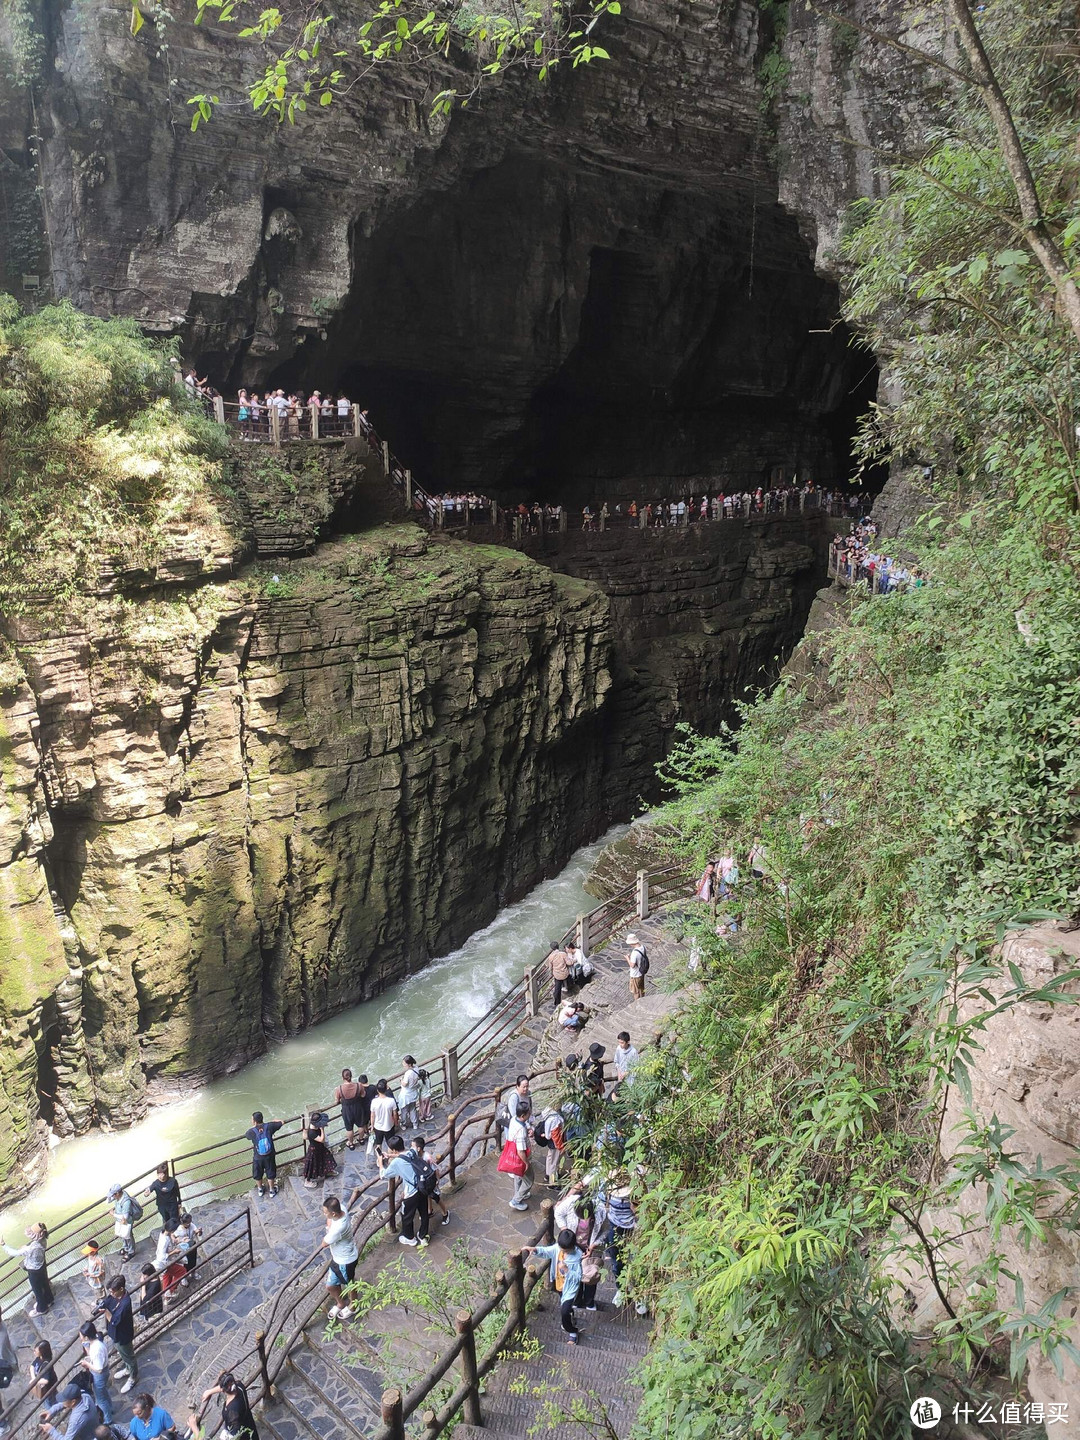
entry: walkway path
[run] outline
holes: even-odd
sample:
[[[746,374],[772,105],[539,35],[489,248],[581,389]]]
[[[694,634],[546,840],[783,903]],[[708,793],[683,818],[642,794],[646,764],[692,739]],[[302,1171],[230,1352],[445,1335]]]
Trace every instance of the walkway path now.
[[[274,1440],[324,1440],[347,1433],[368,1435],[378,1428],[378,1400],[387,1385],[404,1385],[428,1370],[451,1337],[430,1332],[418,1311],[394,1306],[329,1334],[321,1317],[313,1323],[278,1386],[275,1404],[262,1412],[261,1421]],[[560,1374],[564,1364],[574,1387],[599,1390],[620,1433],[625,1433],[640,1401],[630,1376],[647,1347],[647,1324],[632,1312],[610,1304],[615,1288],[609,1280],[601,1286],[596,1314],[579,1313],[583,1343],[576,1350],[565,1345],[556,1308],[548,1295],[528,1326],[544,1348],[536,1358],[499,1367],[487,1381],[489,1424],[482,1432],[460,1424],[454,1435],[522,1438],[543,1406],[538,1395],[514,1393],[523,1377],[526,1391],[545,1384],[553,1365]],[[630,1001],[621,944],[612,943],[597,956],[597,978],[584,990],[592,1016],[580,1036],[558,1033],[550,1015],[538,1017],[492,1060],[476,1081],[480,1093],[513,1081],[517,1073],[547,1064],[577,1043],[579,1049],[597,1039],[612,1051],[618,1030],[628,1028],[639,1046],[653,1039],[680,998],[657,987],[678,948],[658,918],[637,925],[649,951],[651,966],[645,1000]],[[538,1179],[528,1213],[509,1209],[510,1180],[497,1172],[495,1149],[471,1165],[457,1191],[444,1195],[452,1214],[447,1227],[434,1215],[428,1251],[399,1247],[385,1234],[362,1258],[357,1275],[370,1281],[393,1262],[418,1275],[445,1267],[453,1246],[467,1240],[470,1254],[500,1258],[532,1241],[540,1223],[539,1198],[551,1194]],[[556,1430],[542,1429],[536,1434],[555,1437]],[[566,1440],[566,1427],[555,1427]]]

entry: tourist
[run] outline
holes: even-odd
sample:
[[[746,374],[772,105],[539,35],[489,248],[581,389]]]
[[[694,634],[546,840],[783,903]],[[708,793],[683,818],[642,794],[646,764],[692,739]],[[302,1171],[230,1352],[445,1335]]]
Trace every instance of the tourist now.
[[[326,1141],[326,1129],[329,1123],[329,1117],[321,1110],[309,1115],[306,1131],[307,1146],[303,1169],[303,1181],[305,1188],[315,1188],[321,1183],[337,1174],[337,1165],[332,1152]]]
[[[249,403],[250,419],[250,430],[252,439],[258,438],[263,420],[263,406],[257,393],[252,393]]]
[[[623,1267],[623,1251],[630,1240],[637,1225],[636,1213],[631,1198],[631,1188],[626,1171],[613,1175],[613,1186],[608,1197],[608,1221],[607,1252],[611,1262],[613,1276],[617,1287],[613,1300],[614,1306],[620,1306],[623,1297],[620,1284]],[[636,1307],[639,1314],[646,1313],[646,1306],[639,1301]]]
[[[575,1033],[582,1028],[586,1021],[586,1012],[583,1003],[567,999],[558,1017],[558,1025]]]
[[[411,1162],[405,1158],[405,1142],[400,1136],[388,1138],[390,1156],[378,1152],[377,1161],[382,1178],[396,1178],[402,1183],[401,1233],[398,1238],[401,1244],[426,1248],[428,1243],[430,1213],[427,1195],[420,1193],[416,1169]],[[419,1222],[417,1234],[414,1239],[414,1218]]]
[[[10,1387],[18,1368],[18,1359],[16,1350],[0,1311],[0,1395]],[[0,1399],[0,1436],[6,1434],[11,1427],[3,1420],[4,1408]],[[55,1384],[55,1373],[53,1379]]]
[[[548,1106],[542,1111],[540,1119],[534,1127],[533,1136],[534,1142],[544,1148],[545,1170],[545,1180],[549,1188],[558,1188],[558,1176],[565,1147],[563,1118],[561,1113],[556,1107]]]
[[[92,1296],[95,1302],[100,1301],[105,1292],[104,1282],[105,1266],[104,1258],[100,1253],[100,1243],[95,1240],[90,1240],[83,1248],[81,1253],[86,1259],[83,1269],[83,1273]]]
[[[567,952],[569,981],[577,990],[592,979],[595,972],[595,968],[579,944],[575,942]]]
[[[348,423],[352,408],[349,400],[342,394],[337,398],[336,409],[338,434],[345,435],[350,431],[351,427]]]
[[[418,1161],[430,1163],[436,1170],[436,1186],[428,1195],[429,1202],[440,1210],[442,1214],[440,1224],[444,1226],[448,1224],[451,1218],[449,1210],[441,1196],[441,1192],[438,1187],[438,1176],[437,1167],[440,1156],[428,1156],[425,1149],[426,1143],[422,1135],[414,1138],[412,1149]]]
[[[720,877],[719,895],[723,900],[731,897],[739,882],[739,871],[737,861],[733,853],[728,851],[718,860],[718,866]]]
[[[585,1088],[602,1099],[605,1092],[605,1064],[604,1057],[607,1049],[602,1043],[592,1043],[589,1048],[589,1058],[582,1071]]]
[[[626,956],[629,978],[629,988],[632,1000],[643,998],[645,991],[645,979],[649,966],[649,962],[646,949],[635,932],[629,932],[626,937],[626,943],[631,947]]]
[[[764,879],[766,871],[766,853],[759,836],[755,836],[749,852],[748,863],[752,879],[759,883]]]
[[[130,1440],[154,1440],[168,1433],[175,1436],[175,1423],[168,1411],[156,1404],[152,1395],[144,1392],[135,1397],[133,1404],[133,1416],[129,1424]]]
[[[42,1412],[43,1416],[39,1429],[42,1434],[52,1440],[91,1440],[95,1429],[102,1422],[98,1407],[88,1393],[72,1382],[59,1393],[58,1402]]]
[[[161,1279],[163,1297],[166,1308],[172,1305],[178,1297],[176,1292],[181,1283],[186,1283],[186,1268],[183,1262],[181,1248],[174,1237],[179,1224],[178,1219],[169,1219],[164,1224],[158,1236],[155,1250],[154,1265]]]
[[[421,1067],[418,1071],[420,1079],[420,1089],[418,1105],[418,1112],[419,1124],[423,1125],[430,1120],[434,1107],[433,1085],[429,1072]]]
[[[523,1102],[531,1103],[530,1086],[531,1082],[528,1073],[521,1073],[516,1078],[515,1086],[508,1096],[506,1102],[508,1112],[507,1121],[507,1129],[510,1120],[517,1116]]]
[[[528,1199],[533,1187],[533,1175],[529,1129],[528,1127],[532,1112],[532,1104],[529,1098],[519,1100],[516,1114],[512,1117],[507,1134],[507,1143],[515,1146],[519,1160],[524,1166],[522,1173],[515,1175],[513,1192],[509,1204],[514,1210],[523,1211],[528,1210]]]
[[[547,960],[553,984],[553,1011],[558,1010],[562,998],[564,985],[569,982],[569,957],[558,941],[551,941]]]
[[[710,860],[706,866],[699,881],[695,894],[695,898],[707,902],[711,902],[713,898],[716,870],[716,863]]]
[[[30,1392],[35,1399],[41,1401],[49,1400],[54,1394],[57,1384],[57,1377],[54,1365],[54,1358],[50,1341],[40,1339],[35,1345],[32,1359],[28,1368],[28,1373],[31,1383]],[[4,1369],[0,1364],[0,1373]]]
[[[126,1261],[134,1256],[133,1226],[141,1216],[141,1207],[123,1188],[120,1184],[113,1184],[107,1192],[107,1198],[112,1207],[114,1219],[114,1233],[121,1242],[121,1258]]]
[[[370,1118],[371,1104],[377,1093],[376,1086],[370,1083],[366,1074],[361,1074],[357,1082],[360,1088],[358,1099],[359,1109],[358,1114],[357,1147],[364,1145],[368,1140],[371,1122]]]
[[[174,1238],[182,1254],[185,1268],[188,1278],[196,1268],[198,1261],[197,1243],[203,1232],[201,1228],[196,1225],[188,1212],[183,1212],[180,1216],[178,1226],[174,1233]]]
[[[376,1151],[380,1156],[384,1154],[387,1143],[396,1129],[398,1118],[398,1107],[386,1081],[383,1077],[377,1082],[375,1095],[370,1108],[372,1127],[371,1136],[368,1142],[368,1155]]]
[[[400,1123],[404,1130],[415,1129],[418,1122],[418,1106],[421,1082],[414,1057],[407,1055],[401,1060],[404,1067],[398,1099]]]
[[[359,1257],[349,1217],[352,1206],[361,1192],[356,1187],[344,1209],[336,1196],[327,1196],[322,1206],[326,1227],[321,1246],[329,1250],[329,1263],[325,1284],[330,1303],[327,1312],[330,1319],[348,1319],[352,1313],[351,1306],[342,1303],[344,1288],[353,1281]]]
[[[226,1371],[221,1374],[216,1385],[203,1393],[203,1404],[215,1394],[220,1394],[222,1398],[222,1419],[224,1428],[233,1440],[259,1440],[258,1434],[244,1387],[231,1373]]]
[[[46,1261],[47,1227],[39,1222],[29,1227],[25,1232],[28,1243],[21,1247],[8,1246],[0,1237],[0,1245],[11,1257],[21,1257],[22,1262],[33,1297],[33,1304],[27,1307],[26,1314],[30,1316],[45,1316],[53,1305],[55,1297],[48,1277]]]
[[[575,1233],[569,1229],[559,1231],[555,1245],[524,1247],[524,1253],[533,1253],[542,1259],[550,1262],[549,1280],[559,1294],[561,1327],[567,1335],[569,1344],[578,1344],[579,1336],[574,1316],[574,1305],[582,1285],[582,1263],[584,1256],[578,1245]]]
[[[121,1361],[121,1366],[116,1369],[116,1378],[125,1378],[126,1382],[121,1387],[121,1393],[129,1393],[138,1379],[138,1365],[134,1349],[134,1319],[131,1298],[127,1291],[126,1281],[121,1274],[110,1278],[105,1296],[100,1307],[93,1311],[90,1318],[95,1319],[102,1314],[108,1314],[107,1333]]]
[[[354,1131],[361,1124],[362,1096],[365,1087],[354,1081],[351,1069],[346,1068],[341,1071],[341,1082],[335,1090],[334,1099],[341,1107],[341,1116],[346,1134],[345,1144],[347,1149],[352,1150],[356,1148],[357,1142],[354,1136]]]
[[[628,1079],[640,1058],[639,1053],[632,1044],[629,1032],[625,1030],[619,1032],[613,1057],[616,1073],[616,1083],[620,1084]]]
[[[140,1274],[140,1299],[139,1312],[145,1322],[161,1317],[164,1313],[163,1286],[157,1269],[153,1263],[148,1262],[142,1266]]]
[[[169,1219],[178,1219],[182,1207],[180,1187],[176,1178],[170,1175],[169,1163],[163,1163],[157,1166],[156,1178],[149,1184],[145,1193],[153,1196],[163,1225]]]
[[[258,1197],[263,1198],[269,1193],[270,1197],[276,1197],[278,1193],[276,1182],[276,1152],[273,1136],[284,1124],[279,1120],[265,1121],[262,1112],[257,1111],[252,1113],[252,1126],[245,1131],[245,1138],[251,1142],[253,1149],[252,1174],[257,1186]]]
[[[113,1415],[112,1398],[108,1388],[109,1370],[108,1351],[93,1322],[88,1320],[80,1328],[79,1332],[83,1354],[81,1365],[91,1376],[94,1399],[100,1410],[103,1422],[107,1425],[112,1423]]]

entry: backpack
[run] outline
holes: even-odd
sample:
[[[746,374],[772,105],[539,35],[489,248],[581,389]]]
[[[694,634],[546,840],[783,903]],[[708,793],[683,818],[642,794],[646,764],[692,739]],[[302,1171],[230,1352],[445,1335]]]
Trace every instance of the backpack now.
[[[648,974],[650,963],[645,946],[634,947],[639,951],[638,968],[640,974],[643,978]]]
[[[143,1218],[144,1210],[138,1200],[133,1197],[129,1196],[131,1208],[130,1219],[130,1223],[133,1225],[137,1223]]]
[[[406,1156],[414,1175],[414,1181],[418,1193],[427,1197],[433,1195],[438,1187],[438,1173],[434,1165],[424,1156],[418,1156],[411,1150]]]
[[[256,1139],[255,1146],[257,1154],[261,1156],[269,1155],[272,1151],[272,1138],[263,1125],[256,1127]]]
[[[548,1146],[550,1142],[545,1135],[542,1126],[534,1129],[532,1138],[535,1145],[539,1147],[544,1148]]]
[[[502,1129],[508,1128],[512,1117],[508,1105],[504,1102],[500,1102],[497,1107],[495,1113],[495,1121],[497,1126]]]

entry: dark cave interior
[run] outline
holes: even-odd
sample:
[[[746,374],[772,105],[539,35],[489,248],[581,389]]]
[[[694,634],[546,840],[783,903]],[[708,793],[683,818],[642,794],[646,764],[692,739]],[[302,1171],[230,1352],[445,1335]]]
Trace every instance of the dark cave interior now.
[[[760,484],[795,476],[822,484],[848,481],[854,428],[876,393],[877,366],[841,323],[836,288],[814,271],[808,245],[794,218],[749,187],[692,193],[635,173],[599,173],[524,151],[399,208],[366,234],[354,229],[352,288],[322,332],[268,379],[285,387],[333,389],[361,402],[422,485],[434,492],[471,488],[506,499],[648,496]]]

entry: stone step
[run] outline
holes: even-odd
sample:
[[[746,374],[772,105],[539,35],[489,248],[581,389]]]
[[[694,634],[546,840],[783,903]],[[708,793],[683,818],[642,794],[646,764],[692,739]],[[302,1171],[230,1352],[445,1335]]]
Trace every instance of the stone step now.
[[[310,1334],[305,1335],[305,1343],[293,1352],[290,1362],[318,1387],[348,1415],[358,1411],[366,1411],[368,1418],[381,1416],[381,1395],[385,1387],[383,1378],[374,1366],[374,1352],[361,1354],[349,1347],[354,1344],[347,1330],[340,1333],[339,1339],[327,1345]]]
[[[292,1400],[299,1407],[307,1406],[306,1413],[326,1414],[336,1420],[339,1431],[358,1440],[363,1440],[375,1427],[378,1416],[373,1415],[365,1393],[356,1382],[327,1364],[324,1359],[306,1346],[299,1346],[288,1358],[288,1371],[298,1379],[300,1384],[283,1386],[279,1376],[279,1394],[284,1401]]]

